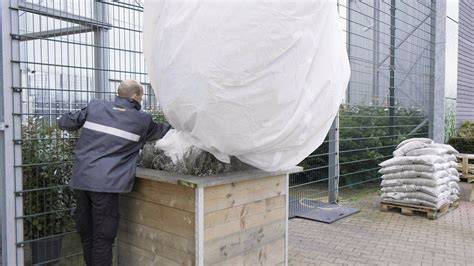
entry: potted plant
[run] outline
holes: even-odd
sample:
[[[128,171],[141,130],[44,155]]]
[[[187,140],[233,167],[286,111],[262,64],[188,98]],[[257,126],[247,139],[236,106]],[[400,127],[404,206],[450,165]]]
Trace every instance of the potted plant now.
[[[61,254],[61,240],[64,233],[70,231],[73,225],[72,212],[74,205],[74,200],[72,192],[66,185],[71,172],[75,139],[58,129],[54,120],[50,122],[41,118],[30,118],[23,124],[22,137],[23,187],[22,191],[24,210],[24,235],[25,241],[30,243],[33,264],[54,265]]]

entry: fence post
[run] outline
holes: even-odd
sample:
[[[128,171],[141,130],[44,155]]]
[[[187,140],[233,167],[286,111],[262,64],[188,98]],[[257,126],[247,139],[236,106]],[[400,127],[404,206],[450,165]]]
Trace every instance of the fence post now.
[[[110,47],[109,42],[109,33],[107,28],[97,27],[94,31],[94,51],[95,59],[94,63],[95,73],[95,90],[96,94],[95,97],[99,99],[106,99],[106,94],[109,90],[109,52],[108,47]],[[95,19],[103,23],[108,23],[108,8],[104,2],[106,0],[95,0]]]
[[[438,0],[432,3],[431,19],[432,27],[432,44],[434,47],[434,70],[432,73],[431,79],[432,83],[430,85],[433,90],[430,94],[430,136],[435,142],[444,143],[445,105],[445,84],[446,62],[446,36],[445,32],[446,28],[446,0]]]
[[[328,188],[329,192],[328,199],[328,203],[336,203],[338,198],[339,176],[339,118],[339,114],[337,114],[332,124],[331,128],[329,132],[329,171]]]
[[[10,2],[15,6],[15,1],[3,1],[0,5],[1,11],[1,35],[0,44],[1,42],[0,56],[2,61],[0,94],[0,122],[3,122],[3,126],[0,132],[0,174],[1,178],[0,182],[1,192],[2,245],[2,265],[23,265],[23,248],[17,249],[17,241],[23,241],[23,221],[16,218],[18,206],[22,208],[22,197],[16,197],[16,192],[17,186],[21,186],[21,168],[19,177],[17,176],[18,170],[14,168],[16,158],[21,157],[21,146],[18,154],[11,156],[19,150],[14,143],[15,135],[15,126],[18,126],[18,120],[21,126],[21,117],[17,118],[13,117],[15,101],[13,87],[19,87],[19,63],[14,63],[15,58],[14,55],[18,55],[18,40],[13,39],[11,33],[18,29],[18,9],[10,9]]]

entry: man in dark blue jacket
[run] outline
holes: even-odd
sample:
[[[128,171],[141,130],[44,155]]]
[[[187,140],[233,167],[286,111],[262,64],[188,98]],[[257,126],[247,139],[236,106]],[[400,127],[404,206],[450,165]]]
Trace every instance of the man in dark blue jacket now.
[[[76,217],[76,226],[81,238],[86,265],[112,265],[112,245],[117,234],[119,221],[118,194],[131,191],[134,181],[139,151],[147,141],[153,141],[162,138],[171,127],[167,124],[162,124],[153,122],[151,115],[142,111],[140,103],[143,96],[143,88],[140,83],[132,80],[125,80],[119,85],[115,102],[110,102],[103,100],[91,100],[87,107],[77,111],[64,114],[58,121],[59,127],[64,130],[75,130],[82,129],[75,151],[75,159],[70,187],[74,189],[77,202]]]

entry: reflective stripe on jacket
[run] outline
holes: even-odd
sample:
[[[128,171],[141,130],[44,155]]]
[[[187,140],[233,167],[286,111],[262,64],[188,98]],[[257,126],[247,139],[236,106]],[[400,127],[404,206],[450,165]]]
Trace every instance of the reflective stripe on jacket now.
[[[136,171],[136,164],[139,152],[146,142],[162,138],[171,127],[167,124],[154,123],[150,114],[137,110],[138,103],[121,97],[116,97],[115,102],[110,102],[103,100],[92,100],[87,107],[77,111],[64,114],[58,122],[60,128],[66,130],[75,130],[82,129],[75,151],[75,159],[72,177],[69,184],[72,188],[89,191],[119,193],[131,191]]]

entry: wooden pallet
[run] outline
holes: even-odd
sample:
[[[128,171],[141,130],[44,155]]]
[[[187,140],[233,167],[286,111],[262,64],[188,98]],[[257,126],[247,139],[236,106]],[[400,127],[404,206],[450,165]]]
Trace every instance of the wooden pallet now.
[[[453,209],[457,209],[455,208],[459,207],[460,201],[459,199],[451,203],[450,208]]]
[[[458,164],[458,170],[460,173],[460,178],[465,181],[469,183],[474,182],[474,164],[469,164],[469,160],[474,160],[474,154],[457,154],[456,157],[462,161]]]
[[[461,181],[464,181],[468,183],[474,183],[474,175],[470,174],[467,175],[460,173],[460,176],[459,177]]]
[[[392,209],[399,209],[402,215],[413,216],[414,212],[425,213],[428,219],[433,220],[438,218],[447,213],[451,206],[450,202],[446,204],[441,207],[442,208],[437,209],[432,207],[412,205],[410,204],[405,204],[386,201],[382,201],[380,207],[381,211],[388,211]]]

